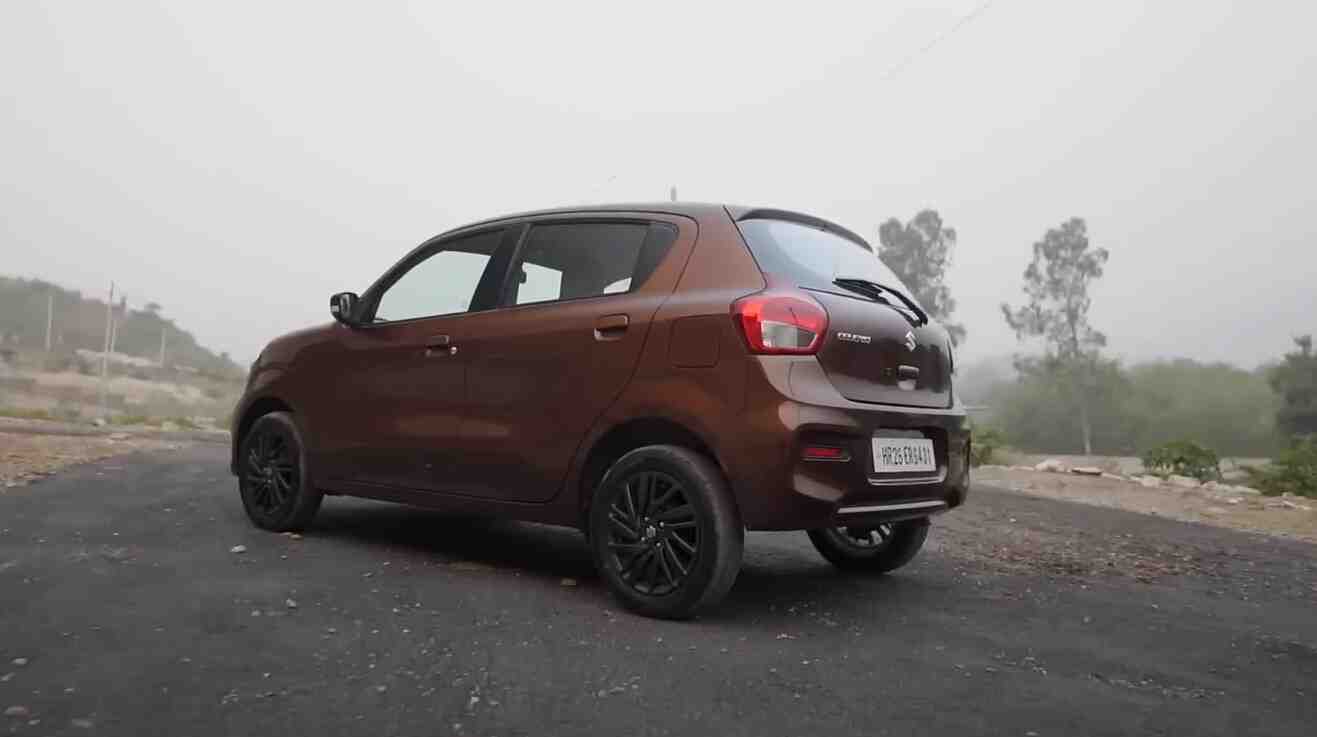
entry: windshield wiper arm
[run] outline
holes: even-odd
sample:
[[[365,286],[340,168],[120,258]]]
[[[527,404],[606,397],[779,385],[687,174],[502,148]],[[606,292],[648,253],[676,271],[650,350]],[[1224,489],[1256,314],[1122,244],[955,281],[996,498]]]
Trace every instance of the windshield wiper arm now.
[[[915,315],[921,325],[929,324],[929,315],[912,299],[899,290],[866,279],[847,277],[838,277],[834,279],[834,284],[842,287],[874,298],[890,305],[891,303],[886,297],[890,295],[895,297]]]

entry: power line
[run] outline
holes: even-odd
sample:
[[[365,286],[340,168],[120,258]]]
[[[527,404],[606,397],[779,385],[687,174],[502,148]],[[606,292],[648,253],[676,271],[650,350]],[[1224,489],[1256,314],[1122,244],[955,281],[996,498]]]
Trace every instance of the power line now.
[[[961,18],[954,24],[933,38],[925,45],[898,62],[878,77],[876,81],[880,82],[888,80],[909,66],[921,56],[935,48],[952,35],[979,17],[993,4],[996,0],[984,0],[969,13]]]

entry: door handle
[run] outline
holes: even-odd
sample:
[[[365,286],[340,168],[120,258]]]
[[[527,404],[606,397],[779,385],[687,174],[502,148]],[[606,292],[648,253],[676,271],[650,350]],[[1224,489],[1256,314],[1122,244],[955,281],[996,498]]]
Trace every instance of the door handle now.
[[[595,323],[594,336],[597,341],[619,340],[627,329],[629,325],[629,316],[625,314],[616,314],[599,317]]]
[[[920,374],[919,368],[908,365],[899,365],[897,372],[899,380],[917,380]]]
[[[455,355],[457,352],[457,347],[451,344],[451,340],[449,335],[444,334],[434,336],[427,340],[424,353],[427,358]]]

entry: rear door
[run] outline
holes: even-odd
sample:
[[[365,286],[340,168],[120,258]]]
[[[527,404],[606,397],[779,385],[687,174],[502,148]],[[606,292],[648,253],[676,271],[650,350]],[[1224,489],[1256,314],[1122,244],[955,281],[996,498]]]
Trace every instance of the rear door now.
[[[853,401],[917,407],[943,408],[951,406],[951,359],[949,339],[942,326],[925,321],[905,302],[913,299],[907,287],[858,239],[818,224],[773,218],[747,218],[736,223],[760,267],[772,282],[803,288],[826,309],[829,319],[828,332],[817,358],[832,384],[842,396]],[[886,288],[844,287],[837,283],[855,280]]]
[[[678,224],[634,217],[601,215],[548,218],[532,221],[513,258],[498,309],[473,317],[464,329],[462,348],[469,362],[467,398],[461,429],[463,455],[460,472],[464,493],[523,502],[546,501],[555,495],[586,432],[626,386],[634,371],[653,316],[673,288],[677,274],[673,269],[657,270],[678,235]]]

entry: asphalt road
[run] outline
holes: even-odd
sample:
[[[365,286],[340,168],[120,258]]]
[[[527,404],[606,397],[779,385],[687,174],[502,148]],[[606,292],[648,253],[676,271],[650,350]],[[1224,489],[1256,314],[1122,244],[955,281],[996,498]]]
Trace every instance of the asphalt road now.
[[[221,446],[203,445],[169,453],[122,458],[67,470],[54,478],[0,494],[0,710],[0,733],[151,735],[649,735],[943,735],[1316,734],[1317,722],[1317,546],[975,488],[969,506],[939,519],[924,556],[885,579],[846,577],[831,571],[800,533],[749,535],[745,568],[725,606],[697,621],[678,623],[641,619],[617,609],[595,576],[578,533],[539,526],[465,520],[389,505],[331,498],[303,539],[260,532],[246,523]]]

